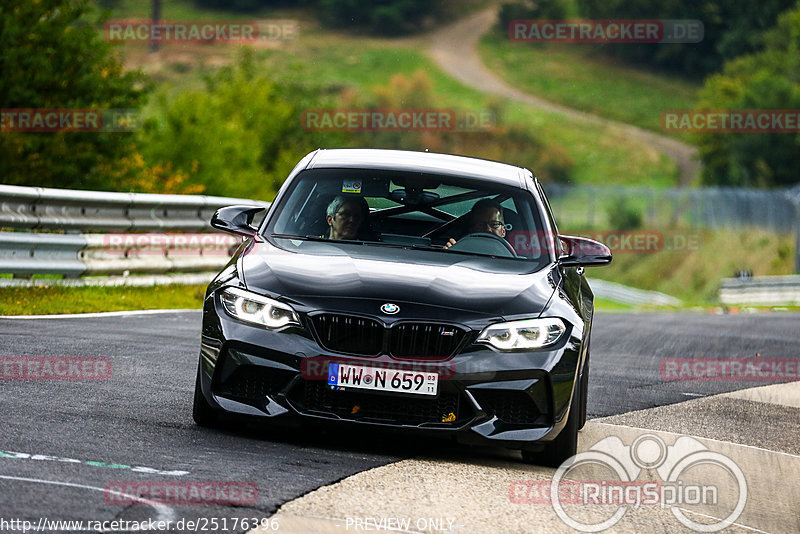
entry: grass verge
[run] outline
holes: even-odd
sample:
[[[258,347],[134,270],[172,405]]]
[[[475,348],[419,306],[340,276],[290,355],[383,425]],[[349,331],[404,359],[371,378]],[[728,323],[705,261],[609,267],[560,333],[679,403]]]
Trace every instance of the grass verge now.
[[[588,272],[590,277],[619,283],[638,288],[663,292],[681,299],[686,307],[714,305],[718,303],[718,292],[722,278],[733,277],[738,270],[751,270],[754,276],[783,275],[794,272],[794,240],[792,236],[782,236],[755,230],[739,231],[728,230],[712,232],[698,232],[688,231],[685,235],[697,235],[696,245],[684,250],[662,250],[651,254],[615,253],[611,265],[592,269]]]
[[[206,286],[170,285],[148,287],[40,287],[0,288],[0,315],[37,315],[159,309],[201,309]]]
[[[433,83],[438,106],[473,110],[492,109],[498,106],[498,100],[466,86],[446,75],[428,58],[422,45],[410,40],[360,39],[319,29],[321,33],[312,39],[301,38],[284,50],[259,51],[266,64],[279,73],[289,73],[300,80],[329,84],[334,87],[352,88],[358,92],[385,83],[395,74],[413,75],[418,70],[426,71]],[[633,184],[672,185],[676,183],[678,171],[674,163],[659,152],[624,134],[596,125],[564,118],[558,114],[545,112],[515,102],[500,104],[501,114],[497,120],[502,126],[511,123],[522,124],[547,142],[562,149],[573,162],[572,183]],[[537,161],[508,162],[525,166],[536,172]]]
[[[500,108],[499,125],[518,123],[533,132],[555,150],[566,155],[574,164],[571,175],[571,183],[636,184],[671,185],[676,183],[678,172],[674,163],[657,151],[635,139],[601,126],[568,119],[556,114],[544,112],[516,103],[504,103],[461,84],[443,73],[427,56],[424,43],[415,39],[383,39],[355,36],[322,28],[307,16],[301,20],[299,39],[270,47],[255,47],[260,66],[278,82],[289,79],[302,83],[327,86],[332,93],[363,92],[388,84],[394,74],[410,76],[420,70],[426,72],[432,82],[435,105],[444,108],[479,111]],[[203,45],[164,45],[158,55],[147,54],[141,45],[127,45],[123,47],[129,66],[140,66],[160,83],[159,91],[167,95],[173,95],[181,91],[202,89],[204,75],[209,71],[231,62],[235,56],[236,45],[225,44]],[[529,167],[535,172],[539,166],[538,161],[508,161],[513,164]],[[330,95],[321,95],[321,101],[330,101]],[[420,144],[416,149],[423,150],[430,147]],[[297,110],[298,121],[303,110]]]
[[[592,45],[566,44],[533,45],[511,42],[506,36],[494,31],[487,34],[478,45],[483,59],[490,68],[511,84],[527,92],[566,106],[661,133],[660,118],[662,111],[670,109],[691,109],[696,99],[696,93],[700,86],[691,82],[627,66],[599,54]],[[689,135],[679,136],[682,140],[689,141]]]

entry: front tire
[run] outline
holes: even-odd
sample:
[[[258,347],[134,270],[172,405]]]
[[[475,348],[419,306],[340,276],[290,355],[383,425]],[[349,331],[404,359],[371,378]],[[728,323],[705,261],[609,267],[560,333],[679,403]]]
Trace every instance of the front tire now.
[[[192,416],[195,422],[198,426],[205,427],[213,427],[217,425],[218,421],[218,416],[216,412],[203,395],[201,384],[201,368],[199,364],[195,387]]]

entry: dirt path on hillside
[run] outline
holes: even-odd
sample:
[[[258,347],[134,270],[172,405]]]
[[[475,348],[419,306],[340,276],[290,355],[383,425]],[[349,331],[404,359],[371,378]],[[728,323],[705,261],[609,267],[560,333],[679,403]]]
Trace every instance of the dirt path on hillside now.
[[[557,113],[576,120],[585,121],[621,131],[656,149],[675,161],[680,171],[679,185],[689,185],[699,174],[702,166],[697,158],[697,148],[673,139],[641,128],[566,107],[526,93],[510,85],[488,69],[481,60],[477,48],[478,41],[496,22],[497,8],[490,8],[434,32],[431,36],[429,53],[441,68],[451,76],[466,85],[486,93],[496,95],[524,103],[545,111]]]

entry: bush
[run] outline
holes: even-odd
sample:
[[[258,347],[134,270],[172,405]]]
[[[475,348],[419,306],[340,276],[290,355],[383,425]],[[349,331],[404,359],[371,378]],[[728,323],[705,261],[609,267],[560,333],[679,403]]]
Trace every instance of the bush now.
[[[778,27],[765,36],[766,47],[764,51],[728,62],[721,74],[709,77],[702,92],[698,108],[711,110],[764,109],[800,109],[800,55],[800,6],[780,17]],[[797,182],[797,156],[800,152],[800,137],[795,134],[768,133],[732,134],[707,133],[697,136],[697,142],[704,164],[703,182],[710,185],[754,186],[787,186]]]
[[[703,2],[692,0],[664,0],[660,2],[649,0],[576,0],[581,17],[592,19],[697,19],[704,23],[704,39],[699,43],[655,44],[614,44],[601,46],[606,53],[631,61],[693,77],[702,76],[719,70],[725,61],[745,53],[751,53],[760,49],[763,45],[762,32],[773,27],[779,14],[796,4],[796,0],[707,0]]]
[[[624,197],[620,197],[608,208],[608,217],[611,230],[620,231],[634,230],[642,227],[643,220],[641,210],[633,205]]]
[[[558,20],[567,18],[567,8],[566,3],[562,0],[540,0],[538,1],[527,1],[523,3],[506,3],[501,6],[498,17],[501,30],[506,33],[511,22],[515,20],[534,19],[541,19]]]
[[[155,116],[147,121],[140,142],[144,159],[151,165],[171,165],[171,169],[185,177],[185,185],[203,185],[207,194],[271,199],[297,161],[308,151],[323,145],[318,137],[302,131],[299,119],[302,88],[288,87],[278,88],[276,83],[257,71],[251,51],[246,49],[237,64],[223,69],[207,78],[205,91],[185,92],[170,100],[162,96],[158,101]]]
[[[0,100],[4,109],[29,108],[99,109],[139,108],[148,93],[148,79],[139,71],[125,71],[111,44],[104,41],[94,26],[101,22],[87,1],[55,0],[46,2],[11,1],[3,3],[0,9]],[[132,136],[123,133],[73,132],[37,133],[1,132],[0,137],[0,174],[4,183],[11,184],[92,189],[105,189],[119,187],[121,183],[111,183],[106,172],[112,170],[123,179],[121,160],[132,155],[135,149]]]
[[[444,13],[444,0],[317,0],[317,5],[321,21],[330,26],[339,28],[356,29],[379,35],[397,35],[413,33],[417,33],[429,26],[433,20],[441,17]]]
[[[244,12],[259,12],[266,8],[285,7],[294,7],[300,4],[310,4],[313,0],[194,0],[195,4],[201,7],[219,10],[226,10]]]

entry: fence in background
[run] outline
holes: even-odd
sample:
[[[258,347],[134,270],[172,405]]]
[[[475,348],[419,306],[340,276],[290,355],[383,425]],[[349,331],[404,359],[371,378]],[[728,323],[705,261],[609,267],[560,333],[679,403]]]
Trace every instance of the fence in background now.
[[[619,219],[623,211],[634,211],[641,215],[643,226],[647,228],[684,228],[723,229],[754,228],[779,233],[792,233],[796,231],[800,217],[800,186],[787,190],[774,190],[735,188],[662,188],[631,186],[571,186],[559,184],[549,184],[545,188],[561,227],[615,229],[613,222]]]
[[[800,185],[787,189],[709,188],[661,188],[637,186],[572,186],[560,184],[549,184],[546,190],[560,227],[564,229],[580,229],[625,230],[626,214],[636,214],[643,229],[665,229],[682,228],[720,230],[756,229],[779,234],[795,234],[795,273],[800,273]]]

